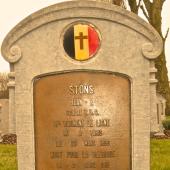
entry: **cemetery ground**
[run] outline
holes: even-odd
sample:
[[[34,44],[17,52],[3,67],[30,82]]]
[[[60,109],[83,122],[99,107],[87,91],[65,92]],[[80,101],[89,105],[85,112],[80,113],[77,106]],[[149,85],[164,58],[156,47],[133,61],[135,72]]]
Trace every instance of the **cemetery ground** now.
[[[170,153],[169,155],[170,151],[170,139],[152,139],[151,142],[151,170],[170,170]]]
[[[151,142],[151,170],[170,170],[170,139],[152,139]],[[0,144],[0,170],[17,170],[17,166],[16,151],[16,145],[6,145]]]
[[[17,166],[16,151],[16,145],[8,145],[0,144],[0,170],[17,170]]]

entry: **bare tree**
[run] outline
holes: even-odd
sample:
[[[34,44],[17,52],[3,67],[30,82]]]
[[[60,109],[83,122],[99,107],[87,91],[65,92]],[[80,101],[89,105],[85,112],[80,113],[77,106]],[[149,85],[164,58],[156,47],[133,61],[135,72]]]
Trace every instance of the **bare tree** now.
[[[158,79],[157,90],[157,92],[161,94],[165,97],[167,101],[166,114],[170,114],[170,90],[168,76],[168,71],[166,66],[165,47],[166,40],[168,36],[169,31],[169,27],[164,37],[162,30],[162,11],[165,0],[128,0],[128,1],[131,11],[135,13],[136,14],[138,14],[139,10],[140,9],[141,9],[144,15],[150,24],[155,28],[162,38],[164,45],[164,49],[162,53],[155,61],[156,64],[155,65],[158,71],[156,74],[156,78]]]
[[[132,12],[136,14],[138,14],[140,6],[141,6],[141,1],[143,0],[136,1],[138,0],[128,0],[128,3]]]

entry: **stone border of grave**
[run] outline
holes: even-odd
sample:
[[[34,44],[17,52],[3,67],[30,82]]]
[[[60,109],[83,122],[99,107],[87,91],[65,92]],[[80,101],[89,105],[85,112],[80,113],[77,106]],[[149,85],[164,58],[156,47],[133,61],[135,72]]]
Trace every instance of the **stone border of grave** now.
[[[169,138],[170,138],[170,130],[164,130],[164,134]]]
[[[17,138],[16,134],[0,134],[0,144],[17,144]]]

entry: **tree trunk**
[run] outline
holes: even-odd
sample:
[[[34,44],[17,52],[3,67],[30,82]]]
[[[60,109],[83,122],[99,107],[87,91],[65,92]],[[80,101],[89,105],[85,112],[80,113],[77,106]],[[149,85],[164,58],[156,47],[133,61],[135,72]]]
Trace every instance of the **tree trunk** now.
[[[157,88],[157,92],[161,94],[166,98],[167,102],[166,113],[169,114],[170,114],[170,92],[168,76],[168,71],[166,65],[165,48],[165,44],[166,40],[163,35],[162,32],[162,18],[161,13],[162,15],[162,9],[164,2],[163,0],[153,0],[153,4],[152,2],[151,5],[149,15],[150,20],[149,21],[152,26],[156,29],[162,38],[163,39],[164,47],[162,54],[155,60],[155,65],[157,69],[156,77],[158,80]]]
[[[128,3],[132,12],[136,14],[138,14],[140,3],[140,1],[138,5],[137,6],[137,1],[135,0],[128,0]]]
[[[161,17],[163,5],[165,1],[166,0],[153,0],[153,3],[151,0],[139,0],[139,4],[137,6],[137,0],[128,0],[128,1],[131,11],[137,14],[138,14],[139,8],[140,6],[140,8],[150,24],[156,29],[162,38],[162,39],[164,43],[164,49],[162,53],[155,61],[155,65],[157,69],[156,77],[158,80],[157,88],[157,92],[164,96],[167,101],[166,108],[166,114],[170,114],[170,90],[168,76],[168,71],[166,65],[165,48],[165,44],[167,36],[166,34],[165,38],[162,33],[162,15]],[[141,1],[143,2],[143,5],[140,4]]]

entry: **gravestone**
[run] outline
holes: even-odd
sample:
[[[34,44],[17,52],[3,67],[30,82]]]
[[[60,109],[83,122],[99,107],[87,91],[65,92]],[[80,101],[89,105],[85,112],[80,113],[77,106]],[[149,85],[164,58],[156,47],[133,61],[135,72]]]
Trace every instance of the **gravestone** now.
[[[8,109],[9,107],[9,103],[8,99],[0,99],[0,130],[1,134],[4,134],[9,133],[9,113]]]
[[[4,57],[11,65],[10,82],[11,105],[16,114],[16,120],[18,163],[19,170],[69,170],[73,169],[78,170],[86,169],[105,170],[150,170],[150,124],[151,112],[156,113],[155,102],[156,104],[156,85],[154,59],[161,53],[162,47],[162,42],[160,37],[156,31],[148,24],[137,16],[119,7],[107,3],[84,1],[74,1],[72,2],[66,2],[48,7],[30,16],[16,26],[7,36],[2,45],[2,53]]]

